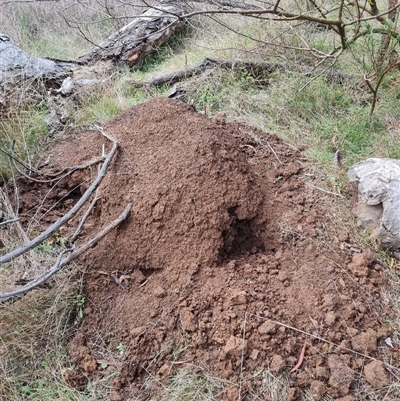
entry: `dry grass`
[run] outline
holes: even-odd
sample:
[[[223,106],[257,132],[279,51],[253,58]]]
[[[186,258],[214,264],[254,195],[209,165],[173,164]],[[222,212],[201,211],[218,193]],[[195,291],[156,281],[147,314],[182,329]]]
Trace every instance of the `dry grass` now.
[[[75,286],[71,283],[69,274],[62,274],[50,283],[51,288],[36,290],[14,304],[1,304],[0,325],[0,399],[9,401],[25,399],[48,400],[82,400],[82,395],[67,386],[63,379],[63,372],[66,372],[70,365],[66,351],[71,325],[75,320],[76,312],[76,292],[79,286]]]
[[[172,378],[169,384],[163,391],[164,395],[161,396],[160,401],[196,400],[201,401],[209,401],[218,400],[220,395],[225,393],[225,383],[220,379],[206,370],[203,370],[198,367],[194,367],[196,372],[188,369],[180,369]]]

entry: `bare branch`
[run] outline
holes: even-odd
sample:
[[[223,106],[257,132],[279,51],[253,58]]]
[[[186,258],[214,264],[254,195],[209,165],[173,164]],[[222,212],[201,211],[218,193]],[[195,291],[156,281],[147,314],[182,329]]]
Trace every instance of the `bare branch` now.
[[[19,220],[19,218],[14,218],[6,221],[0,222],[0,226],[2,226],[13,223],[14,222],[18,222]]]
[[[373,14],[372,12],[356,1],[352,1],[347,4],[355,6],[356,10],[359,10],[365,11],[370,14],[370,17],[361,18],[361,15],[359,11],[358,12],[358,19],[343,24],[343,26],[350,26],[362,22],[374,20],[377,20],[383,23],[387,21],[384,17],[391,14],[400,7],[400,3],[389,9],[379,14]]]
[[[128,216],[133,205],[129,203],[122,213],[113,222],[106,226],[103,230],[76,249],[69,249],[62,251],[58,257],[56,262],[52,268],[47,272],[38,277],[21,288],[17,290],[6,293],[0,293],[0,299],[5,299],[24,294],[32,290],[42,284],[68,264],[73,260],[95,245],[111,231],[123,222]],[[64,254],[70,252],[71,252],[69,256],[63,259],[62,258]]]
[[[100,198],[96,196],[92,201],[88,208],[80,220],[77,228],[75,232],[69,241],[72,243],[74,243],[78,237],[81,231],[83,226],[90,214],[93,209]]]
[[[113,148],[107,156],[101,169],[97,177],[77,203],[70,211],[57,221],[41,234],[21,247],[18,248],[0,257],[0,264],[6,263],[28,251],[36,246],[52,235],[56,231],[76,214],[87,201],[100,184],[106,174],[109,165],[119,146],[118,141],[101,131],[101,133],[114,143]]]
[[[1,4],[5,5],[8,4],[21,3],[25,3],[42,2],[48,2],[52,1],[57,2],[60,0],[8,0],[10,1],[5,1]]]
[[[99,163],[105,160],[105,156],[101,156],[90,161],[82,165],[71,167],[67,169],[64,169],[65,173],[63,175],[62,172],[57,176],[53,178],[45,180],[40,180],[32,177],[23,172],[22,170],[17,167],[16,162],[18,159],[14,157],[14,152],[12,152],[12,158],[10,155],[10,158],[14,167],[20,175],[31,181],[39,183],[50,183],[61,180],[70,175],[77,170],[87,168],[91,166]],[[39,173],[39,171],[36,172]]]

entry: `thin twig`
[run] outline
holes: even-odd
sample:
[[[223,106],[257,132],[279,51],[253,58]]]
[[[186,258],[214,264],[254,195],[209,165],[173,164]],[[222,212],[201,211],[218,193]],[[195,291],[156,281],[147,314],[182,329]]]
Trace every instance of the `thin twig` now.
[[[249,315],[253,316],[260,319],[269,320],[275,324],[292,330],[300,333],[329,344],[362,357],[367,359],[380,362],[387,367],[395,370],[400,372],[400,368],[394,366],[383,361],[365,354],[355,351],[351,349],[335,343],[319,336],[309,333],[305,331],[289,325],[285,324],[281,322],[266,318],[249,312]]]
[[[128,204],[124,210],[113,222],[106,226],[103,230],[76,249],[69,249],[62,251],[58,257],[56,262],[52,268],[47,272],[38,277],[23,287],[17,290],[6,293],[0,293],[0,299],[5,299],[23,294],[34,289],[46,281],[73,260],[85,252],[96,244],[111,231],[123,222],[128,216],[132,208],[132,204]],[[62,256],[68,252],[72,252],[69,256],[63,259]]]
[[[243,377],[243,371],[244,355],[244,351],[245,345],[244,347],[245,341],[246,332],[247,316],[247,312],[245,312],[243,327],[242,344],[241,358],[240,369],[239,385],[238,392],[238,401],[241,401],[241,393]]]
[[[276,158],[281,165],[282,163],[278,156],[274,150],[271,146],[267,140],[267,145]]]
[[[308,183],[307,184],[307,185],[316,189],[322,192],[333,195],[343,198],[345,198],[346,197],[342,195],[337,193],[332,192],[316,186],[312,184]]]
[[[85,213],[80,220],[76,230],[72,237],[70,238],[70,242],[73,243],[75,242],[81,231],[83,226],[90,214],[90,213],[100,198],[96,196],[92,201]]]
[[[101,183],[107,172],[107,169],[111,161],[119,146],[119,142],[100,130],[100,132],[114,143],[112,150],[108,154],[99,174],[84,194],[71,210],[53,224],[41,234],[24,245],[0,257],[0,264],[6,263],[10,261],[35,247],[49,237],[76,214],[87,201]]]
[[[0,226],[6,225],[11,223],[18,222],[19,220],[19,218],[14,218],[9,220],[8,220],[0,223]]]
[[[25,230],[23,229],[21,224],[20,224],[18,216],[15,213],[8,196],[6,192],[1,189],[0,190],[0,199],[5,209],[7,215],[9,219],[15,221],[16,223],[16,227],[19,234],[20,239],[25,242],[29,242],[29,238]]]
[[[22,165],[24,167],[28,170],[32,171],[37,172],[37,170],[35,170],[29,166],[21,160],[14,155],[14,154],[7,151],[1,148],[0,147],[0,152],[1,152],[6,155],[15,162],[15,161]],[[13,141],[13,145],[11,146],[14,146],[14,142],[16,141]]]
[[[32,177],[23,172],[22,170],[17,167],[16,160],[20,163],[18,158],[15,157],[14,152],[14,143],[12,147],[12,152],[10,158],[14,167],[20,175],[31,181],[39,183],[50,183],[61,180],[70,175],[74,172],[79,169],[84,169],[104,161],[105,157],[101,156],[86,163],[82,165],[76,166],[69,168],[62,176],[63,171],[56,177],[50,179],[44,180],[40,180]],[[31,170],[33,169],[28,168]]]

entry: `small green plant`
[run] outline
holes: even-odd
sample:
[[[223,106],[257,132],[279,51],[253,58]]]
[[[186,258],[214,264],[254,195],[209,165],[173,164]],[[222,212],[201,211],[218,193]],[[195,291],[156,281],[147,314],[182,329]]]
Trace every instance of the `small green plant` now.
[[[117,350],[122,357],[124,355],[126,351],[126,347],[123,343],[119,343],[116,347]]]
[[[76,301],[77,314],[80,320],[81,318],[82,320],[84,312],[83,314],[83,312],[85,303],[85,297],[79,294],[78,296],[77,294]]]
[[[54,233],[52,236],[35,247],[35,248],[38,252],[42,252],[51,255],[59,252],[60,248],[61,247],[65,247],[66,243],[67,245],[68,239],[66,238],[61,236],[59,232]]]
[[[46,241],[44,241],[35,247],[35,250],[39,252],[45,253],[50,255],[53,254],[54,250],[54,248],[51,244]]]
[[[28,385],[23,385],[25,386],[21,386],[20,389],[21,394],[27,395],[31,395],[31,394],[35,393],[35,389]]]

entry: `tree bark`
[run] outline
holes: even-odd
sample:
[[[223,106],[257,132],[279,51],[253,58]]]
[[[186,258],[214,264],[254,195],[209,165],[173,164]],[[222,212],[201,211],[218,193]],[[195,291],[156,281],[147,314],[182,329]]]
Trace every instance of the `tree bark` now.
[[[184,14],[183,2],[179,8],[174,5],[161,3],[160,9],[150,8],[118,31],[99,44],[97,48],[79,58],[78,61],[84,64],[93,64],[101,60],[111,60],[117,64],[124,64],[130,66],[136,65],[145,58],[155,49],[159,46],[166,43],[176,30],[182,26],[184,21],[179,18]]]
[[[59,61],[43,58],[37,58],[29,55],[13,43],[7,35],[0,34],[0,88],[6,91],[9,87],[24,81],[33,79],[36,80],[44,80],[60,84],[72,71],[77,66],[72,62]]]
[[[179,7],[163,1],[158,9],[150,8],[118,31],[99,44],[95,49],[73,61],[69,61],[32,57],[13,43],[7,35],[0,33],[0,92],[6,92],[22,81],[35,80],[44,82],[46,87],[55,87],[59,88],[64,79],[69,76],[83,65],[94,64],[101,60],[109,60],[115,64],[133,66],[141,61],[161,45],[166,43],[185,22],[179,18],[185,13],[184,3],[179,3]]]

